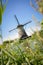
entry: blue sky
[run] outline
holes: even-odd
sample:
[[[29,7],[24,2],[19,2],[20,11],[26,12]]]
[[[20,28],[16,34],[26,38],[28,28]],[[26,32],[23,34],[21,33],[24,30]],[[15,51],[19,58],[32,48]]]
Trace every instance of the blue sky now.
[[[9,30],[13,29],[14,28],[17,26],[17,23],[14,17],[15,13],[17,17],[21,25],[22,24],[23,24],[29,21],[33,21],[31,23],[24,27],[24,28],[28,35],[29,35],[31,31],[30,28],[30,27],[34,28],[35,26],[34,22],[32,18],[32,14],[33,15],[39,20],[37,21],[41,21],[42,17],[42,15],[38,12],[35,11],[30,5],[30,0],[8,0],[8,3],[5,11],[3,15],[2,24],[2,29],[3,35],[3,39],[8,39],[9,35],[11,38],[15,37],[13,38],[18,37],[17,35],[19,34],[17,32],[19,31],[15,30],[10,33],[9,34]]]

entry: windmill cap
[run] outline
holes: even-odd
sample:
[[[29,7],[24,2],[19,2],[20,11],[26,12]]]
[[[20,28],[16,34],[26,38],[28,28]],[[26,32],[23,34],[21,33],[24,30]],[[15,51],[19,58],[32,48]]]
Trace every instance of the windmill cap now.
[[[22,25],[18,25],[17,28],[22,27],[24,26]]]

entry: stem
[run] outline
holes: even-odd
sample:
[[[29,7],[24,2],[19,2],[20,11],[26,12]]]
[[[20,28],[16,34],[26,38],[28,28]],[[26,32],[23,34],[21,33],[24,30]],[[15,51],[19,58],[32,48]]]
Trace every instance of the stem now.
[[[2,29],[0,24],[0,46],[2,47],[3,42],[2,35]],[[0,47],[0,51],[1,55],[0,53],[1,57],[1,65],[3,65],[3,53],[1,48]]]
[[[2,29],[0,24],[0,45],[4,44],[3,43],[2,33]]]

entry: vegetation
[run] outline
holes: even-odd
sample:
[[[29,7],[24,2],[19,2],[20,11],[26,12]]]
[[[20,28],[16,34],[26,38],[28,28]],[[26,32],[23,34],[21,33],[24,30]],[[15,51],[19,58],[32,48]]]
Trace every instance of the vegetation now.
[[[12,42],[9,41],[9,43],[4,43],[2,47],[1,48],[3,53],[0,53],[0,65],[43,65],[43,20],[41,23],[41,29],[38,33],[38,31],[33,34],[31,38],[28,38],[24,40],[16,40]]]

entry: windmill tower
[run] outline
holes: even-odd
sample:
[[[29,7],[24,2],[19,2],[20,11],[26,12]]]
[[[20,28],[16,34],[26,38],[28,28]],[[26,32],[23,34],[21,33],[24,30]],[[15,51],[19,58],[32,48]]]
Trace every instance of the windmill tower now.
[[[22,25],[23,24],[20,24],[15,14],[15,18],[17,22],[18,26],[15,28],[9,31],[10,32],[16,29],[18,29],[19,38],[22,39],[26,39],[28,36],[25,31],[23,27],[29,23],[31,23],[31,21],[28,22]]]

